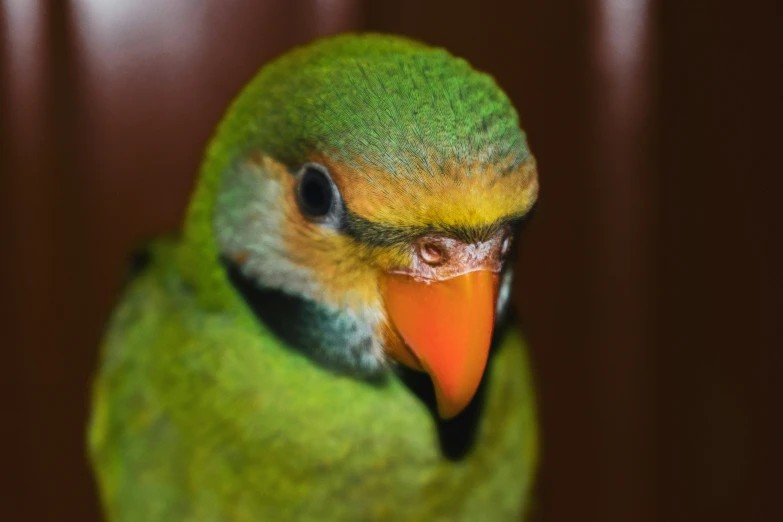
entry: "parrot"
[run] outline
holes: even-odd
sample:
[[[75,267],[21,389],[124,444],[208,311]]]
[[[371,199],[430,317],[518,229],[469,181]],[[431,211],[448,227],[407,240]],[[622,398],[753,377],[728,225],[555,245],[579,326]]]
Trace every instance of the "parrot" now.
[[[447,50],[400,36],[371,33],[349,33],[320,39],[290,50],[260,68],[230,104],[207,145],[180,231],[150,239],[138,254],[105,330],[92,388],[86,447],[106,521],[118,522],[359,521],[521,521],[529,512],[539,450],[533,378],[526,343],[510,311],[513,265],[521,232],[539,197],[537,167],[514,105],[493,78]]]

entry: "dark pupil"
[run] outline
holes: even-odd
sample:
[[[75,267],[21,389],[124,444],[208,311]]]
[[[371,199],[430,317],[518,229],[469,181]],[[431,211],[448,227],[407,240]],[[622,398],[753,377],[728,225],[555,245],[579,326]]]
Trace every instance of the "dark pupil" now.
[[[332,203],[332,195],[330,185],[324,174],[315,169],[307,169],[304,173],[301,181],[300,192],[301,203],[304,211],[313,216],[322,216],[330,211]]]

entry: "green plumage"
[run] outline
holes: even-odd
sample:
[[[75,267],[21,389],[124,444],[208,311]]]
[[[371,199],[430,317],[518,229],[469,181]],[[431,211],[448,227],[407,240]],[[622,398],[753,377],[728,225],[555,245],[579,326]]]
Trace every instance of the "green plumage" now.
[[[227,279],[212,230],[213,213],[221,176],[239,156],[255,149],[294,167],[314,150],[345,162],[364,161],[402,175],[422,175],[422,158],[437,162],[476,160],[518,165],[529,155],[514,109],[489,76],[473,72],[463,60],[400,38],[351,36],[332,39],[290,53],[262,70],[232,106],[209,149],[180,240],[159,240],[151,246],[151,265],[129,285],[110,322],[95,388],[89,446],[108,519],[114,522],[227,521],[518,520],[531,482],[536,458],[536,436],[532,387],[521,336],[513,329],[505,333],[487,370],[485,404],[473,449],[462,460],[447,460],[441,452],[434,418],[423,403],[391,372],[378,384],[334,374],[281,343],[252,312]],[[413,114],[415,106],[430,112]],[[424,96],[428,102],[410,104]]]
[[[312,364],[310,360],[280,344],[249,311],[238,296],[221,312],[204,311],[180,276],[172,257],[173,245],[163,242],[154,246],[151,267],[131,285],[111,324],[95,394],[95,407],[89,442],[110,521],[198,521],[202,522],[433,520],[437,521],[518,520],[535,466],[536,447],[533,399],[524,347],[518,332],[509,332],[490,365],[484,417],[473,451],[462,461],[452,462],[442,457],[433,418],[424,405],[393,375],[378,385],[335,375]]]
[[[491,77],[474,71],[466,61],[455,58],[442,49],[435,49],[398,37],[372,35],[331,38],[292,52],[266,67],[251,81],[233,107],[233,111],[238,117],[226,122],[220,129],[220,136],[230,137],[232,143],[247,146],[261,146],[264,151],[283,162],[296,167],[304,160],[308,150],[317,150],[339,161],[350,162],[360,158],[365,164],[399,175],[417,176],[437,173],[435,167],[427,170],[421,159],[428,156],[432,163],[454,162],[467,163],[480,158],[487,164],[507,157],[515,167],[528,157],[527,145],[513,106]]]

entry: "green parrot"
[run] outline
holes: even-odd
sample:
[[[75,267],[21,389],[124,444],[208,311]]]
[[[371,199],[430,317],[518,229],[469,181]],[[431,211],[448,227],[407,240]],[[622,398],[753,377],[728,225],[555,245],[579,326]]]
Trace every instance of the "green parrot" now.
[[[94,385],[88,445],[107,520],[114,521],[489,521],[521,520],[526,510],[537,458],[534,398],[525,345],[508,312],[511,276],[510,250],[538,195],[537,170],[513,106],[492,78],[443,50],[395,36],[342,34],[295,49],[262,68],[232,103],[208,147],[180,236],[152,240],[110,320]]]

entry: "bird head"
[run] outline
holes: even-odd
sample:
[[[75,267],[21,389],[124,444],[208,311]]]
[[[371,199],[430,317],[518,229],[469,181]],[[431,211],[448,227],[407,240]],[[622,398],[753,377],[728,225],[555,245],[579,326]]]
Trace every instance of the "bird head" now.
[[[450,419],[471,401],[484,374],[494,326],[508,299],[511,271],[506,261],[517,227],[535,203],[538,189],[536,167],[512,104],[490,76],[473,70],[468,63],[441,50],[396,37],[373,35],[346,35],[320,41],[291,52],[264,67],[231,105],[208,149],[199,183],[190,205],[180,257],[181,269],[206,306],[226,307],[240,280],[261,296],[253,309],[271,330],[324,365],[361,376],[374,375],[400,364],[429,373],[432,380],[441,417]],[[226,267],[235,277],[226,278]]]

